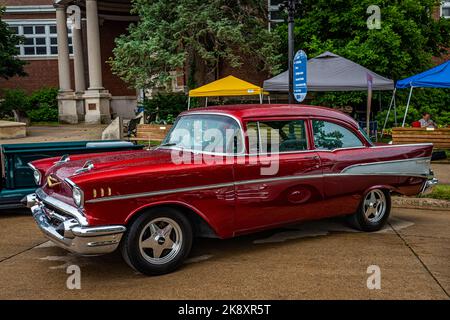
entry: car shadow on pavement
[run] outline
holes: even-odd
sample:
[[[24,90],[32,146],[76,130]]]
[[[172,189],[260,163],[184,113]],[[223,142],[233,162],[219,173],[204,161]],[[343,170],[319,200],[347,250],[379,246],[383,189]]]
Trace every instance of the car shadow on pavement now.
[[[359,231],[352,229],[343,218],[332,218],[322,220],[310,221],[281,228],[274,229],[228,239],[195,238],[190,255],[178,272],[196,267],[195,265],[221,260],[238,261],[250,253],[256,255],[266,250],[270,250],[277,246],[287,246],[299,241],[308,241],[314,238],[340,233],[358,233]],[[74,264],[82,267],[85,274],[94,273],[108,274],[108,277],[134,278],[140,274],[129,267],[123,260],[119,250],[107,255],[90,257],[81,257],[63,250],[50,242],[47,242],[35,249],[49,249],[41,254],[40,260],[48,262],[50,269],[65,269],[69,266]],[[391,217],[390,223],[401,229],[409,226],[414,223]],[[382,233],[392,231],[390,225],[386,225],[384,229],[377,232]]]

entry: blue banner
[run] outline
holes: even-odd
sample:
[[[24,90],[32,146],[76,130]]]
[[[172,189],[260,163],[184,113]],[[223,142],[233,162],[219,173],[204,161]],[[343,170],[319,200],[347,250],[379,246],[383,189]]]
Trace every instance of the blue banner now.
[[[296,54],[294,58],[293,65],[293,93],[295,98],[298,102],[302,102],[306,98],[307,92],[307,55],[303,50],[299,50]]]

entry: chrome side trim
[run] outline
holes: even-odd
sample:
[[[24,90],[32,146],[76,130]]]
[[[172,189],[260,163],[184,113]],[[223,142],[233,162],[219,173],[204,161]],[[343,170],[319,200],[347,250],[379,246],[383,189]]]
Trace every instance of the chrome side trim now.
[[[341,173],[337,173],[333,174],[322,174],[298,176],[290,176],[270,178],[247,180],[217,184],[206,185],[191,187],[171,189],[156,191],[114,196],[93,199],[85,201],[88,203],[98,203],[102,202],[147,197],[162,195],[165,195],[183,192],[196,191],[229,187],[249,184],[262,183],[268,183],[282,181],[290,181],[314,179],[326,177],[356,176],[394,176],[409,177],[426,178],[426,176],[420,175],[396,173],[375,173],[363,174]]]
[[[53,197],[49,196],[40,188],[36,190],[36,194],[38,198],[39,199],[43,202],[60,210],[66,214],[71,216],[75,218],[82,226],[88,226],[88,222],[86,218],[82,212],[75,207],[74,207],[63,202]]]
[[[95,203],[109,201],[129,199],[153,196],[170,194],[182,192],[195,191],[209,189],[214,189],[228,187],[232,186],[235,184],[232,182],[229,183],[215,184],[199,186],[173,189],[157,191],[140,193],[124,195],[113,196],[93,199],[86,201],[86,203]]]
[[[418,146],[433,146],[433,143],[417,143],[413,144],[404,144],[390,145],[376,146],[372,146],[368,148],[384,148],[401,147]]]

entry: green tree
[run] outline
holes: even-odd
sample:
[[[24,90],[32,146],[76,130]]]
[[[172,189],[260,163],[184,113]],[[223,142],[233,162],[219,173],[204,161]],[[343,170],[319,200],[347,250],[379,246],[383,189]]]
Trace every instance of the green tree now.
[[[27,76],[23,68],[26,63],[16,57],[17,53],[17,49],[16,46],[21,42],[22,38],[12,33],[7,24],[3,21],[1,19],[4,13],[4,8],[0,6],[0,78],[8,79],[16,75],[21,76]]]
[[[242,66],[242,55],[251,56],[255,68],[262,71],[278,72],[281,55],[276,53],[279,45],[277,34],[268,32],[267,25],[266,0],[208,0],[180,0],[176,1],[156,0],[133,0],[133,7],[132,12],[138,14],[140,18],[139,22],[130,26],[127,34],[116,39],[116,47],[113,51],[114,57],[110,59],[113,72],[133,87],[141,89],[163,86],[172,78],[170,72],[188,66],[192,69],[198,67],[213,73],[216,77],[223,63],[236,67]]]
[[[441,1],[433,0],[403,0],[399,1],[387,0],[316,0],[302,0],[295,28],[295,43],[296,49],[303,49],[311,58],[326,51],[330,51],[360,64],[375,72],[392,79],[397,80],[422,72],[432,66],[432,57],[439,57],[447,52],[450,45],[450,20],[446,19],[435,20],[432,14]],[[363,106],[366,101],[366,92],[330,92],[330,93],[314,93],[312,103],[328,106]],[[448,90],[419,90],[414,93],[412,103],[417,105],[415,108],[436,110],[438,118],[443,112],[448,112],[450,107],[446,102],[449,98],[439,99],[434,99],[431,95],[443,97],[450,94]],[[368,6],[375,4],[381,8],[381,29],[368,29],[367,20],[371,16],[367,12]],[[287,53],[287,24],[279,24],[275,31],[282,40],[280,49],[280,53]],[[398,103],[406,103],[406,90],[399,91]],[[384,104],[389,103],[390,93],[384,93],[383,98]],[[424,104],[419,106],[419,102]]]

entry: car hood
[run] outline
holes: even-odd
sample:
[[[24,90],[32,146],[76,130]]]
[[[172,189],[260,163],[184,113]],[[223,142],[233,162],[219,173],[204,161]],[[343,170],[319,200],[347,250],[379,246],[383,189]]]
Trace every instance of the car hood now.
[[[103,171],[107,171],[121,169],[126,169],[127,167],[142,166],[147,166],[171,163],[171,150],[167,149],[157,149],[153,150],[144,150],[120,152],[115,152],[94,154],[90,154],[79,156],[70,157],[70,160],[66,162],[54,165],[47,173],[47,175],[53,175],[61,180],[82,175],[86,173],[95,173]],[[89,164],[93,164],[90,169],[82,170]]]

